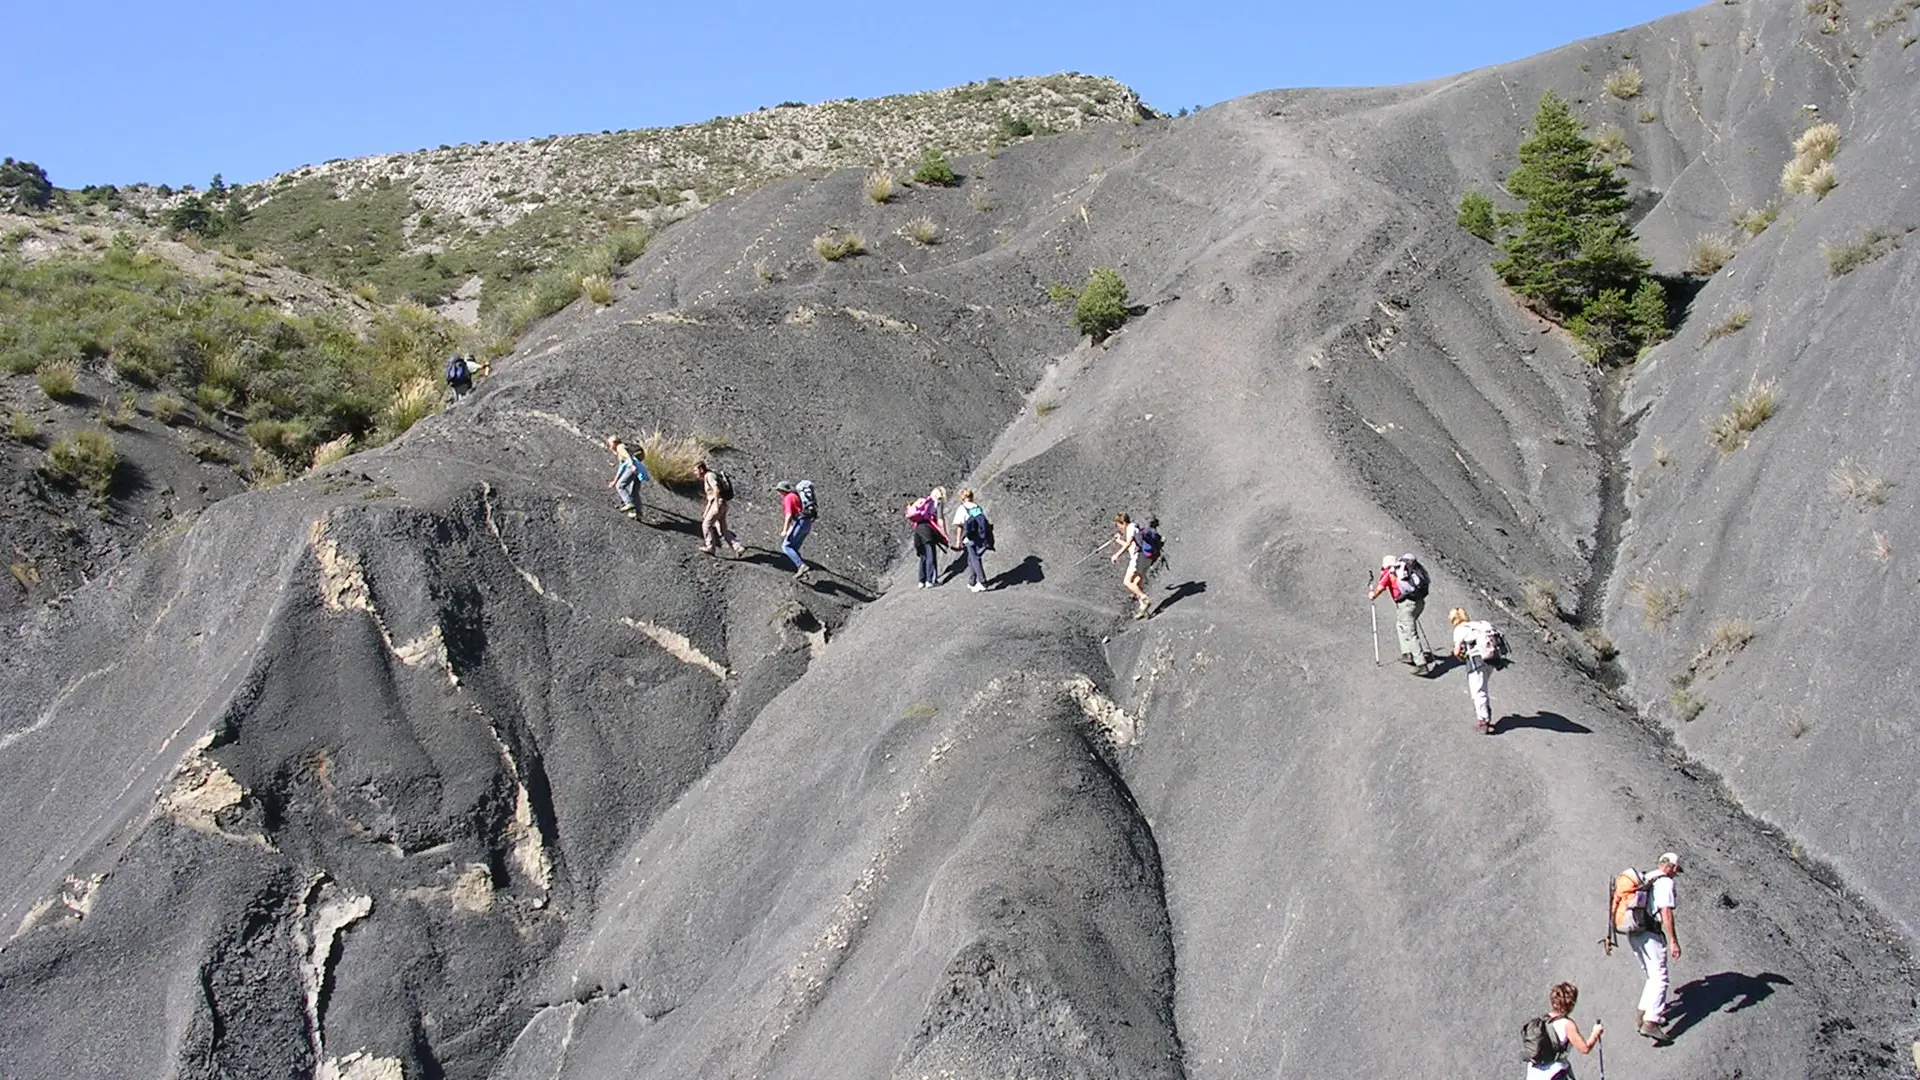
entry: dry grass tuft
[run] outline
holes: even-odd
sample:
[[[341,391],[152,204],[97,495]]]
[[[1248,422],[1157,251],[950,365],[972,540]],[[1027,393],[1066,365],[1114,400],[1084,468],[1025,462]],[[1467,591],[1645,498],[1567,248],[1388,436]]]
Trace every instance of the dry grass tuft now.
[[[39,387],[48,398],[55,400],[66,400],[74,395],[77,382],[77,367],[69,361],[50,361],[40,364],[35,375]]]
[[[1593,137],[1596,160],[1618,168],[1624,168],[1632,163],[1633,154],[1624,131],[1618,124],[1608,123],[1602,126]]]
[[[876,169],[867,176],[863,189],[868,199],[877,204],[885,204],[892,200],[896,193],[896,183],[892,174],[884,169]]]
[[[17,442],[28,444],[36,442],[40,433],[38,424],[33,418],[22,412],[16,410],[10,412],[7,430],[8,437]]]
[[[1839,127],[1831,122],[1824,122],[1811,126],[1794,141],[1793,148],[1796,156],[1821,161],[1830,160],[1837,151],[1841,133]]]
[[[1694,657],[1693,664],[1696,668],[1714,660],[1727,658],[1744,649],[1756,635],[1755,625],[1748,619],[1722,619],[1716,621],[1711,629],[1709,637]]]
[[[847,232],[836,236],[831,233],[823,233],[814,238],[813,245],[817,254],[826,261],[835,262],[866,253],[866,245],[863,237],[858,232]]]
[[[1527,578],[1521,581],[1522,608],[1529,617],[1545,626],[1561,620],[1562,614],[1556,587],[1543,579]]]
[[[1608,75],[1603,84],[1607,93],[1620,100],[1629,100],[1636,97],[1641,93],[1643,80],[1640,69],[1632,63],[1627,63]]]
[[[1733,224],[1740,228],[1750,236],[1757,236],[1764,232],[1779,216],[1779,206],[1775,203],[1770,202],[1762,207],[1750,207],[1735,214],[1733,218]]]
[[[1885,479],[1870,472],[1859,464],[1844,459],[1829,474],[1829,488],[1836,496],[1864,507],[1884,504],[1893,485]]]
[[[154,418],[162,424],[172,425],[186,414],[188,406],[184,400],[172,394],[163,392],[154,395],[149,402],[149,409]]]
[[[405,432],[420,420],[441,410],[443,403],[439,382],[429,376],[419,376],[401,385],[395,392],[388,406],[387,419],[390,430],[396,436]]]
[[[1656,436],[1653,443],[1651,455],[1653,463],[1658,467],[1665,468],[1672,464],[1673,458],[1671,448],[1665,444],[1662,438]]]
[[[685,487],[699,483],[695,466],[712,452],[728,445],[725,439],[696,435],[692,436],[670,435],[657,428],[650,433],[644,434],[629,444],[644,450],[643,462],[655,481],[670,487]]]
[[[1835,277],[1842,276],[1884,255],[1896,245],[1897,240],[1894,235],[1875,229],[1869,229],[1856,239],[1823,246],[1831,275]]]
[[[1821,199],[1837,185],[1837,174],[1831,161],[1841,140],[1838,125],[1824,122],[1811,127],[1794,142],[1794,156],[1783,169],[1781,180],[1783,188],[1792,194],[1812,194]]]
[[[610,305],[614,299],[612,281],[604,275],[590,274],[582,277],[580,281],[581,294],[593,303],[602,307]]]
[[[1778,381],[1769,379],[1763,382],[1755,381],[1744,391],[1732,394],[1727,411],[1709,423],[1708,441],[1725,453],[1731,453],[1749,445],[1751,433],[1778,411]]]
[[[1710,343],[1721,338],[1733,335],[1744,329],[1750,321],[1751,313],[1748,308],[1741,308],[1729,315],[1726,319],[1710,328],[1704,337],[1703,344]]]
[[[921,216],[909,220],[900,231],[900,235],[922,246],[929,246],[939,243],[942,238],[940,226],[929,217]]]
[[[97,429],[83,429],[70,432],[56,439],[48,451],[48,468],[55,476],[85,488],[97,498],[103,501],[110,492],[119,462],[118,453],[108,432]]]
[[[1689,273],[1696,276],[1705,277],[1715,274],[1733,258],[1735,251],[1732,242],[1718,235],[1703,234],[1695,238],[1690,250]]]
[[[310,471],[316,471],[341,460],[353,452],[355,439],[351,432],[321,444],[314,449],[310,467]]]
[[[1644,572],[1628,582],[1627,591],[1638,600],[1645,624],[1651,628],[1662,628],[1669,624],[1679,612],[1688,594],[1684,585],[1667,576]]]
[[[1884,564],[1890,562],[1894,551],[1891,539],[1884,532],[1876,531],[1872,534],[1872,553],[1877,560]]]
[[[1694,695],[1689,687],[1675,688],[1669,695],[1668,701],[1677,719],[1684,723],[1693,721],[1703,712],[1706,705],[1705,701]]]

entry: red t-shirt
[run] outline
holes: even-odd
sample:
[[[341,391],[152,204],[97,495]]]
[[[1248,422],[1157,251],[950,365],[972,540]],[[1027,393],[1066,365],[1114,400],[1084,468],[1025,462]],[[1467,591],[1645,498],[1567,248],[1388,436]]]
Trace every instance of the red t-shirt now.
[[[1382,568],[1377,586],[1387,593],[1391,599],[1397,602],[1400,598],[1400,585],[1392,568]]]
[[[802,501],[796,492],[783,492],[782,502],[783,514],[790,519],[796,519],[802,516]]]

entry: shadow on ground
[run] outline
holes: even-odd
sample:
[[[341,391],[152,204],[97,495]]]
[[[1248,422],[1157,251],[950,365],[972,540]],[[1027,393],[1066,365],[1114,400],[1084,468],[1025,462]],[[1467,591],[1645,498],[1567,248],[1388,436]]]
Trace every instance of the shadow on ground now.
[[[1770,972],[1753,975],[1736,972],[1720,972],[1691,981],[1678,987],[1667,1017],[1669,1037],[1676,1037],[1718,1012],[1738,1012],[1762,1002],[1772,994],[1774,985],[1793,985],[1792,981],[1784,976]]]

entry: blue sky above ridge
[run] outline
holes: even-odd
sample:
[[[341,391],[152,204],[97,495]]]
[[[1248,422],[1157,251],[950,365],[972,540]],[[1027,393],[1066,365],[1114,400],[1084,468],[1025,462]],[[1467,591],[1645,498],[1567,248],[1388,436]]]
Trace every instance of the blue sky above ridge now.
[[[1074,71],[1117,77],[1162,111],[1208,104],[1268,88],[1405,83],[1519,58],[1690,7],[1675,0],[1623,0],[1608,4],[1501,0],[1442,6],[1395,0],[1343,5],[1214,3],[1187,8],[1127,2],[868,4],[745,3],[602,5],[556,0],[540,7],[482,0],[466,4],[430,2],[249,5],[201,0],[169,5],[103,0],[78,8],[0,0],[0,21],[12,30],[11,102],[0,114],[0,154],[36,161],[64,188],[97,183],[204,183],[217,171],[240,183],[320,160],[462,143],[691,123],[769,105],[936,89],[986,78]]]

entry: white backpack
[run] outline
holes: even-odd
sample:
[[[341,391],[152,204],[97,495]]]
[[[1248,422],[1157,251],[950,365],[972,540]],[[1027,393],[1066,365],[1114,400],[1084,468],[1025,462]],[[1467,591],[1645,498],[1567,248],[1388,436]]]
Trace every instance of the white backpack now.
[[[1460,625],[1467,635],[1466,647],[1469,655],[1484,661],[1504,660],[1508,654],[1507,643],[1498,629],[1485,620],[1471,620]]]

